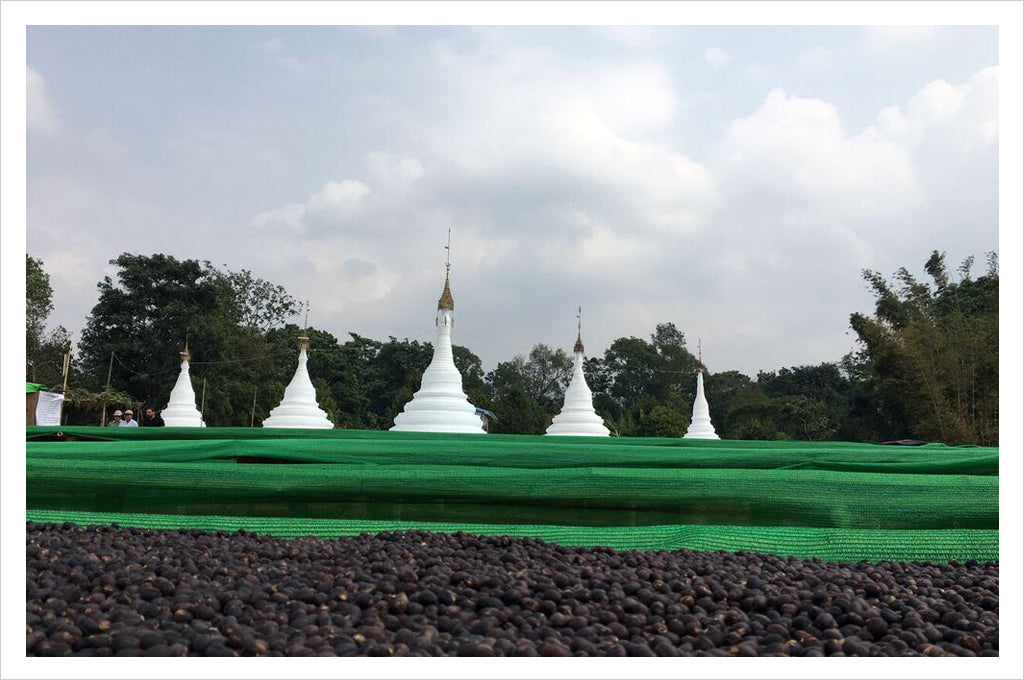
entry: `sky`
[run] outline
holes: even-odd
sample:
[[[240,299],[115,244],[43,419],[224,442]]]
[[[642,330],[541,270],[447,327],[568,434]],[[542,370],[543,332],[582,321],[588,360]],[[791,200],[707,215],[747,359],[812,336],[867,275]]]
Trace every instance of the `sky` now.
[[[486,370],[539,342],[571,350],[580,305],[588,354],[600,355],[615,337],[648,337],[658,322],[673,321],[712,371],[737,370],[746,373],[837,360],[855,347],[848,316],[874,308],[860,271],[871,268],[887,276],[903,265],[919,276],[932,249],[946,251],[952,269],[971,254],[981,274],[987,251],[998,251],[998,33],[996,27],[134,27],[27,27],[27,249],[50,273],[55,305],[50,321],[78,334],[97,299],[96,282],[116,271],[108,262],[122,252],[163,253],[251,271],[310,303],[310,324],[346,339],[348,331],[380,339],[390,335],[429,341],[443,281],[446,231],[452,229],[451,276],[456,318],[453,340],[479,354]]]

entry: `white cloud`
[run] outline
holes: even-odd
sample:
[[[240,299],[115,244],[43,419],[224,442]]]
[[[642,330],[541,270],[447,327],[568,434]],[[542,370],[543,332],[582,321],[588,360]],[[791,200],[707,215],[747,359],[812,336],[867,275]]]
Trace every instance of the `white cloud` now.
[[[375,185],[383,190],[403,190],[418,180],[423,174],[424,170],[422,164],[417,158],[394,153],[387,150],[370,151],[366,156],[366,162]]]
[[[894,59],[918,52],[925,47],[935,44],[939,26],[868,26],[863,28],[863,47],[868,53]]]
[[[60,129],[60,124],[54,108],[46,92],[45,80],[39,72],[29,67],[27,71],[26,84],[27,88],[26,99],[26,124],[29,132],[52,133]]]
[[[356,27],[358,31],[370,37],[382,39],[390,39],[397,38],[399,34],[396,26],[388,25],[362,26]]]
[[[260,43],[260,47],[265,51],[272,54],[280,54],[283,50],[283,43],[281,39],[275,36],[268,39]]]
[[[333,219],[344,220],[354,215],[370,192],[369,187],[357,180],[346,179],[340,182],[330,181],[319,191],[309,198],[306,204],[308,213],[323,213]]]
[[[587,97],[609,126],[621,132],[632,133],[667,125],[672,121],[677,107],[677,99],[671,80],[671,76],[662,65],[650,63],[635,63],[614,68],[598,73],[583,96]]]
[[[312,223],[335,227],[339,227],[359,213],[371,189],[358,180],[346,179],[341,181],[329,181],[303,203],[290,204],[278,209],[261,212],[253,216],[250,221],[251,226],[259,229],[284,230],[297,234],[306,233]]]
[[[870,134],[851,136],[845,131],[836,108],[827,102],[788,95],[781,90],[773,90],[752,116],[732,121],[720,151],[725,160],[724,172],[733,173],[773,190],[785,185],[789,196],[795,192],[807,199],[821,200],[824,191],[833,200],[846,195],[869,192],[874,196],[901,196],[912,188],[912,173],[907,153],[891,142]]]
[[[868,40],[871,44],[879,46],[896,44],[919,43],[929,41],[935,36],[936,26],[920,25],[916,26],[906,25],[879,25],[865,27],[865,33]]]
[[[277,209],[258,213],[252,217],[250,224],[254,227],[260,229],[287,230],[294,233],[300,234],[306,231],[304,220],[307,209],[305,204],[297,203]]]
[[[707,48],[703,53],[703,57],[705,61],[715,69],[721,69],[730,64],[732,60],[732,55],[724,49],[717,47]]]
[[[619,45],[632,49],[658,48],[666,45],[671,40],[664,27],[650,26],[604,26],[595,28],[598,34],[610,41]]]
[[[834,58],[831,50],[818,46],[816,46],[804,51],[798,56],[798,67],[800,71],[806,74],[817,74],[825,72],[831,69],[834,62]]]

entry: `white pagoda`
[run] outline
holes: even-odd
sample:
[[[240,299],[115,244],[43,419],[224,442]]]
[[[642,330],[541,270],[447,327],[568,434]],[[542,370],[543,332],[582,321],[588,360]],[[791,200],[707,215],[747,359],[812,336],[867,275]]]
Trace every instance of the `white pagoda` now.
[[[546,430],[546,435],[569,436],[609,436],[609,431],[602,418],[598,416],[593,406],[592,393],[586,381],[583,370],[584,346],[581,339],[581,329],[578,322],[578,336],[574,348],[574,367],[572,377],[566,391],[563,406],[559,414],[554,417],[552,423]]]
[[[709,407],[705,396],[703,376],[704,368],[700,366],[697,372],[697,386],[690,424],[683,438],[698,439],[719,439],[710,419]]]
[[[301,335],[298,339],[299,355],[297,369],[292,379],[286,388],[282,402],[272,410],[262,425],[266,428],[329,429],[335,427],[324,411],[318,407],[315,389],[308,374],[307,365],[307,350],[309,346],[309,338]]]
[[[483,422],[463,391],[461,375],[454,363],[451,339],[451,333],[454,322],[454,303],[449,282],[450,262],[446,260],[446,277],[442,294],[438,302],[436,317],[436,339],[432,360],[422,376],[421,387],[395,418],[395,423],[391,430],[396,431],[466,433],[485,433]]]
[[[180,373],[170,394],[168,404],[160,413],[166,427],[204,427],[202,416],[195,404],[195,396],[189,373],[189,364],[190,354],[186,343],[185,349],[180,353],[181,357]]]

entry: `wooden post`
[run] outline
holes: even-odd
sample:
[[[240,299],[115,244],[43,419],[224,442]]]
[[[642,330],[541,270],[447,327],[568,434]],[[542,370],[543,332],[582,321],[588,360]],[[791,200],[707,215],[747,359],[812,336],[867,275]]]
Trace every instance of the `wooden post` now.
[[[70,349],[66,352],[63,369],[63,384],[62,393],[66,393],[67,386],[70,369],[70,363],[71,353]]]
[[[106,426],[107,422],[107,406],[105,402],[103,404],[103,409],[101,422],[101,426]]]
[[[205,395],[206,389],[207,379],[204,375],[202,390],[201,401],[201,416],[204,416],[205,412]]]
[[[106,384],[106,389],[109,389],[111,380],[112,369],[112,365],[114,357],[114,353],[112,350],[111,353],[108,368],[108,374]]]
[[[251,414],[250,427],[254,427],[254,417],[255,411],[256,401],[258,386],[254,387],[254,393],[252,409]]]

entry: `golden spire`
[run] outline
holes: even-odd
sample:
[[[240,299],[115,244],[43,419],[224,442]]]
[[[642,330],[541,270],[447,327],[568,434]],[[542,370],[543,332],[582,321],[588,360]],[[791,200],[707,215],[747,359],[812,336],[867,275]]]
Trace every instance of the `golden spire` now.
[[[442,294],[438,302],[438,310],[454,310],[454,302],[450,287],[449,279],[450,271],[450,234],[451,230],[449,227],[448,234],[448,243],[445,247],[446,253],[446,275],[444,287]]]
[[[575,344],[573,349],[574,353],[577,352],[584,352],[584,346],[581,339],[581,307],[579,307],[577,316],[578,324],[578,336]]]
[[[185,345],[184,350],[180,352],[181,361],[189,361],[190,355],[188,344],[188,340],[186,337],[186,341]]]

